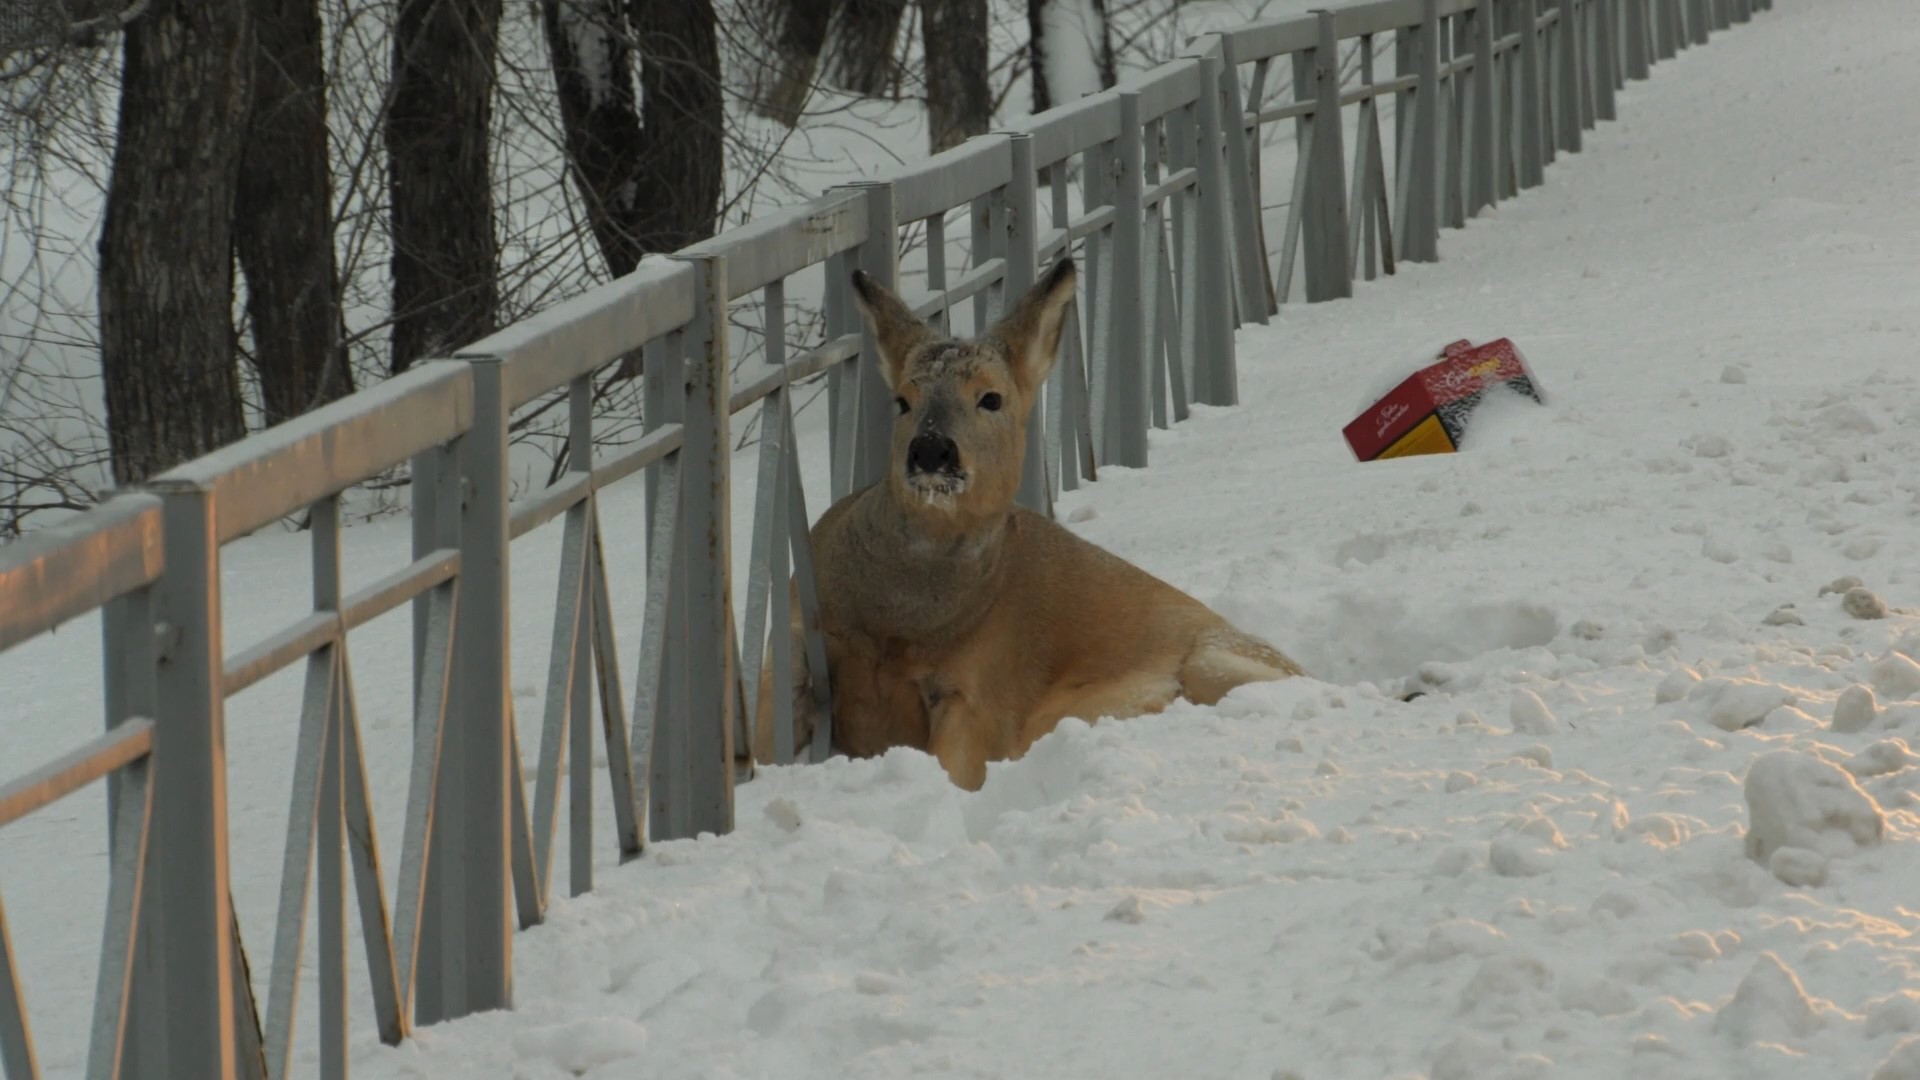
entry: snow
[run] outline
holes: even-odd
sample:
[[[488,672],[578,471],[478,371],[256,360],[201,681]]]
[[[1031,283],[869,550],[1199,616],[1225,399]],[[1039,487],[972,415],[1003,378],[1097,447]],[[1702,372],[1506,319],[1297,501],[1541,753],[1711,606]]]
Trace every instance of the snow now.
[[[1241,332],[1242,403],[1153,434],[1149,469],[1110,468],[1059,508],[1071,527],[1194,594],[1296,656],[1317,678],[1240,688],[1217,706],[1093,726],[1071,720],[969,795],[920,752],[765,771],[739,790],[735,834],[655,845],[633,866],[613,865],[602,760],[596,891],[555,901],[546,924],[516,937],[515,1009],[424,1029],[397,1049],[373,1041],[363,960],[349,971],[356,1077],[658,1077],[1159,1076],[1337,1078],[1920,1077],[1920,975],[1915,974],[1920,702],[1920,531],[1919,435],[1920,266],[1907,251],[1920,226],[1920,147],[1906,105],[1920,93],[1920,30],[1904,0],[1856,0],[1843,20],[1804,0],[1780,6],[1657,69],[1542,187],[1441,238],[1443,259]],[[0,883],[47,1074],[79,1075],[102,901],[102,804],[97,787],[0,831]],[[1461,454],[1356,464],[1340,436],[1371,376],[1462,335],[1513,337],[1548,397],[1481,412]],[[234,893],[259,988],[266,985],[299,685],[294,672],[242,693],[228,707]],[[93,733],[99,714],[97,623],[88,619],[0,656],[6,762],[39,762]],[[408,625],[402,612],[356,630],[352,650],[381,844],[396,853],[405,774]],[[272,534],[232,543],[222,556],[228,649],[242,648],[296,617],[306,599],[304,536]],[[527,763],[535,759],[558,529],[516,541],[513,681]],[[633,663],[644,589],[638,487],[627,484],[601,500],[621,647]],[[406,563],[408,523],[382,520],[345,532],[348,589]],[[295,1061],[312,1070],[315,934],[308,933]],[[734,520],[751,521],[751,457],[741,457]],[[803,453],[821,460],[821,431],[802,422]],[[816,515],[825,484],[816,467],[803,478]]]

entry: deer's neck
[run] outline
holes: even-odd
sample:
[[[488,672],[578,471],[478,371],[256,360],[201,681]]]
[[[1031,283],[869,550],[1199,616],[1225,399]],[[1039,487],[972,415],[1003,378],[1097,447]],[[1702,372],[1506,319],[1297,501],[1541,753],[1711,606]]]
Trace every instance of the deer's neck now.
[[[919,515],[899,505],[883,485],[867,501],[867,510],[857,534],[861,620],[870,634],[930,646],[962,635],[988,613],[1004,572],[1011,515],[1004,514],[963,529],[929,529]]]

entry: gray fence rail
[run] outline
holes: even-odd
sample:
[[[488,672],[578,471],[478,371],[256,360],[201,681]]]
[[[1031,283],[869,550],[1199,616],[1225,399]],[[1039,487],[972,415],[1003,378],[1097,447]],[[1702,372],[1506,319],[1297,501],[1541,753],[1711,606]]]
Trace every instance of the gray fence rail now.
[[[793,397],[797,382],[825,378],[831,498],[874,482],[888,453],[889,403],[847,284],[854,267],[902,290],[919,314],[946,328],[960,311],[982,328],[1064,251],[1077,250],[1085,270],[1060,361],[1032,418],[1021,502],[1043,512],[1106,465],[1146,466],[1149,430],[1186,419],[1191,403],[1236,403],[1235,327],[1268,320],[1300,290],[1309,302],[1351,295],[1354,282],[1437,256],[1440,231],[1543,181],[1544,168],[1615,111],[1615,91],[1656,64],[1771,5],[1769,0],[1374,0],[1201,36],[1181,59],[874,181],[850,185],[679,252],[403,375],[213,453],[0,552],[0,651],[98,610],[104,637],[105,734],[0,785],[0,828],[98,780],[108,786],[109,890],[85,1072],[97,1077],[289,1077],[309,899],[317,897],[319,1075],[347,1075],[348,903],[356,906],[378,1037],[395,1044],[415,1025],[512,1005],[512,930],[540,923],[548,907],[564,788],[570,894],[593,887],[595,728],[606,757],[619,859],[637,858],[649,841],[730,831],[764,667],[781,687],[803,663],[826,694],[825,645],[814,634],[797,657],[781,626],[816,607]],[[305,675],[263,1015],[229,894],[226,699],[295,664]],[[406,604],[413,623],[412,729],[399,861],[391,890],[380,855],[348,642],[355,627]],[[309,520],[313,603],[266,638],[230,649],[221,622],[221,546],[294,513]],[[557,519],[562,531],[546,693],[536,727],[522,728],[510,685],[510,544]],[[342,591],[339,495],[404,462],[412,465],[412,560],[353,593]],[[598,504],[601,491],[639,474],[645,483],[645,594],[628,708]],[[510,498],[507,432],[516,414],[565,401],[567,471],[545,489]],[[642,434],[627,445],[596,454],[593,377],[638,351],[644,357]],[[0,909],[0,1067],[11,1080],[40,1076],[4,909]],[[732,505],[734,417],[759,410],[742,626],[735,623]],[[790,354],[788,283],[818,274],[826,331],[812,348]],[[1290,119],[1295,161],[1271,245],[1261,150]],[[777,758],[823,760],[831,731],[796,747],[787,693],[772,708]],[[734,366],[741,313],[758,312],[759,359]],[[899,265],[906,229],[925,232],[917,274]],[[531,790],[521,777],[522,736],[539,739]]]

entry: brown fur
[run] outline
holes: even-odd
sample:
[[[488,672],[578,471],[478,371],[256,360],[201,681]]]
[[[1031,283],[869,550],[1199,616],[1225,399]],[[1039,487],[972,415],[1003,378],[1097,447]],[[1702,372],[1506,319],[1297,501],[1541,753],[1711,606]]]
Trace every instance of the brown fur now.
[[[1016,759],[1065,718],[1122,718],[1158,712],[1177,697],[1211,705],[1237,685],[1301,674],[1299,667],[1272,646],[1238,630],[1200,602],[1053,522],[1014,505],[1025,448],[1026,417],[1055,357],[1076,278],[1072,261],[1062,261],[987,335],[964,343],[940,338],[893,294],[856,272],[855,294],[878,342],[883,375],[906,408],[895,423],[886,478],[831,505],[811,530],[832,691],[834,748],[853,756],[871,756],[897,745],[928,750],[964,789],[982,786],[988,761]],[[951,437],[962,476],[909,475],[909,449],[917,435]],[[815,726],[804,664],[795,664],[795,744],[806,745]],[[772,760],[770,667],[760,687],[754,754],[762,763]],[[987,394],[1001,395],[1000,408],[988,409]]]

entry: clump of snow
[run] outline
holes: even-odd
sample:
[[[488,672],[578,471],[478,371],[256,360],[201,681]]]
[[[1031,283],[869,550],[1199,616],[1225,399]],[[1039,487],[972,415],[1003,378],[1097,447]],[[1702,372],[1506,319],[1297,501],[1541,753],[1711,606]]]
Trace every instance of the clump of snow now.
[[[1685,700],[1701,680],[1699,675],[1689,667],[1681,666],[1665,677],[1656,687],[1654,700],[1656,704],[1665,704]]]
[[[1889,612],[1886,604],[1879,596],[1862,586],[1857,585],[1846,590],[1842,598],[1842,609],[1849,615],[1860,620],[1874,620],[1886,618]]]
[[[1864,583],[1861,578],[1851,575],[1847,575],[1835,579],[1822,587],[1818,594],[1821,599],[1830,594],[1844,594],[1852,589],[1862,587]]]
[[[1882,809],[1847,771],[1809,753],[1778,749],[1756,757],[1749,769],[1743,788],[1750,818],[1744,846],[1748,857],[1766,863],[1782,848],[1800,848],[1830,856],[1850,854],[1857,847],[1878,844],[1886,830]]]
[[[1889,652],[1871,665],[1870,674],[1875,690],[1880,694],[1890,699],[1899,700],[1909,698],[1920,692],[1920,664],[1900,652]]]
[[[1903,1040],[1895,1046],[1887,1058],[1871,1075],[1870,1080],[1920,1080],[1920,1037],[1912,1037]]]
[[[1739,984],[1730,1002],[1720,1009],[1714,1020],[1714,1031],[1742,1045],[1764,1042],[1780,1042],[1812,1035],[1823,1026],[1822,1015],[1794,972],[1772,951],[1762,952]]]
[[[1867,1004],[1862,1032],[1869,1038],[1875,1038],[1888,1034],[1920,1033],[1920,990],[1909,989],[1873,998]]]
[[[1906,742],[1898,738],[1887,738],[1879,741],[1853,755],[1844,763],[1844,767],[1856,777],[1873,777],[1893,774],[1920,764],[1920,757],[1913,754]]]
[[[1795,694],[1774,684],[1724,678],[1716,678],[1707,682],[1701,691],[1709,700],[1707,720],[1715,727],[1723,731],[1733,732],[1758,725],[1774,710],[1795,703]]]
[[[1779,607],[1762,619],[1763,625],[1774,626],[1793,626],[1804,625],[1804,620],[1794,609],[1793,604],[1787,604]]]
[[[1560,733],[1565,727],[1535,691],[1521,687],[1511,696],[1509,704],[1509,718],[1515,733],[1540,735]]]
[[[1879,711],[1873,688],[1857,684],[1841,692],[1836,701],[1829,728],[1835,733],[1856,733],[1864,731],[1873,726]]]

